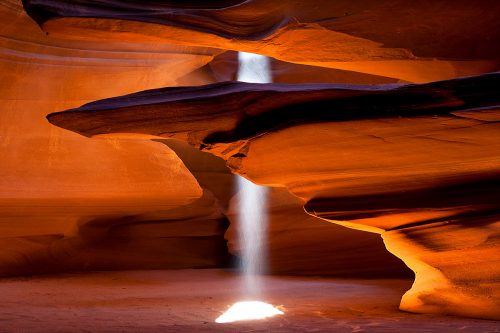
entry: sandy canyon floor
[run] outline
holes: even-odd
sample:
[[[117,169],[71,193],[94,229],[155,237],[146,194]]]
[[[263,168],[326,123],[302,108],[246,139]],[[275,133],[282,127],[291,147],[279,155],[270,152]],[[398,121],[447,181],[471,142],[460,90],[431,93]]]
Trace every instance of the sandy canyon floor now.
[[[397,309],[401,294],[411,286],[411,280],[352,280],[325,278],[285,277],[266,277],[262,279],[264,300],[281,308],[285,315],[259,321],[251,321],[228,324],[217,324],[213,321],[234,302],[239,301],[241,283],[236,273],[220,270],[182,270],[178,271],[138,271],[102,272],[4,279],[0,280],[0,332],[260,332],[441,332],[500,332],[500,322],[452,317],[404,313]]]

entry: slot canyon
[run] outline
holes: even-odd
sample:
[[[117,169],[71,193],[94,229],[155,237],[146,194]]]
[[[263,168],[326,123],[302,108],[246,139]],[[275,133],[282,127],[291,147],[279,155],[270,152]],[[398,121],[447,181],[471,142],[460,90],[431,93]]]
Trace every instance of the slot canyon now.
[[[0,333],[23,332],[403,332],[500,332],[500,2],[492,0],[310,0],[126,0],[0,0]]]

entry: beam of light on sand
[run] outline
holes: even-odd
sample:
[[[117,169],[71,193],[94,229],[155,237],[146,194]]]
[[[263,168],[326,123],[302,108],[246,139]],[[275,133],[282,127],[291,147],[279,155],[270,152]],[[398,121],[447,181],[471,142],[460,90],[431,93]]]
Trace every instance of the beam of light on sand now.
[[[265,272],[267,260],[267,226],[268,222],[267,209],[267,188],[263,186],[259,186],[242,177],[238,177],[237,183],[239,196],[238,209],[239,237],[241,249],[241,267],[243,274],[243,285],[244,299],[257,299],[261,292],[260,279],[259,275]],[[270,66],[270,59],[265,56],[250,53],[238,52],[239,67],[237,79],[240,81],[254,83],[268,83],[272,81]]]
[[[240,226],[240,242],[242,246],[242,266],[245,298],[254,298],[260,294],[260,284],[258,275],[265,271],[266,252],[267,212],[266,208],[267,202],[267,191],[265,187],[256,185],[239,176],[238,181],[238,191],[241,195],[238,210],[238,218]],[[238,321],[263,319],[284,314],[284,313],[270,304],[259,301],[242,301],[234,304],[224,313],[216,319],[216,323],[228,323]],[[272,82],[270,67],[270,59],[260,55],[241,52],[237,55],[239,60],[238,80],[243,82],[260,83],[268,83]]]
[[[258,301],[241,301],[243,302],[238,302],[233,305],[224,313],[216,319],[216,323],[229,323],[239,321],[252,320],[256,320],[263,319],[275,316],[285,314],[281,311],[270,304]]]
[[[241,267],[243,274],[243,292],[246,299],[256,299],[259,295],[261,291],[259,277],[258,275],[264,273],[267,260],[266,238],[268,221],[267,218],[267,188],[263,186],[259,186],[242,177],[238,177],[237,185],[239,196],[238,209],[239,239],[241,247]],[[265,56],[242,52],[238,52],[238,59],[239,65],[237,79],[240,81],[254,83],[268,83],[272,81],[270,67],[270,59]]]

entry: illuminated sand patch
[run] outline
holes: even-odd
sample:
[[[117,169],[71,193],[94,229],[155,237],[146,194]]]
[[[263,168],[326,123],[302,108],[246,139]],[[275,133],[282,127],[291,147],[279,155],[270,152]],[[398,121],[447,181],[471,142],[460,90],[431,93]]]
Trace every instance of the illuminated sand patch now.
[[[278,315],[282,315],[285,313],[270,304],[258,301],[242,301],[234,304],[225,312],[214,321],[217,323],[229,323],[239,321],[264,319]]]

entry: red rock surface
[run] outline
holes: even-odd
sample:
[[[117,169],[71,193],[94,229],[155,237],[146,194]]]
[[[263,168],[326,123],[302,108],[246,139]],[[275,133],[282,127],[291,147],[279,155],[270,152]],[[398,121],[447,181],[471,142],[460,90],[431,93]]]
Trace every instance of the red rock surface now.
[[[123,42],[84,42],[48,36],[24,13],[20,1],[7,0],[0,3],[0,72],[2,76],[0,87],[0,276],[9,275],[87,269],[202,267],[220,266],[227,255],[223,236],[226,226],[215,199],[209,195],[201,199],[203,189],[175,153],[160,143],[111,140],[92,141],[47,124],[44,118],[48,113],[94,100],[145,89],[177,84],[177,79],[207,64],[218,51],[213,49]],[[204,218],[206,227],[200,228],[200,217]]]
[[[483,73],[498,70],[499,62],[500,29],[497,17],[500,13],[499,5],[493,0],[467,1],[428,0],[415,2],[407,0],[389,1],[339,1],[317,0],[304,2],[292,0],[282,1],[250,0],[235,5],[235,1],[222,1],[211,4],[196,2],[185,2],[181,5],[172,2],[150,3],[131,1],[125,5],[120,1],[99,0],[88,3],[70,3],[66,0],[49,1],[45,0],[25,0],[25,8],[42,25],[43,29],[53,34],[91,39],[109,37],[109,31],[113,31],[122,40],[204,46],[263,54],[288,62],[346,70],[393,78],[410,82],[427,82]]]
[[[81,270],[96,270],[210,267],[225,266],[230,258],[223,237],[228,224],[225,214],[234,192],[231,175],[221,159],[205,161],[195,149],[175,147],[173,151],[162,143],[115,139],[89,140],[46,123],[46,114],[94,100],[150,88],[211,83],[220,79],[207,69],[213,57],[224,51],[213,49],[121,40],[112,33],[107,33],[103,40],[78,41],[70,36],[59,38],[43,33],[23,11],[19,1],[7,1],[0,4],[0,17],[4,23],[0,29],[0,70],[5,79],[1,85],[0,128],[2,162],[0,166],[0,276],[23,275]],[[309,237],[291,242],[283,238],[273,245],[271,271],[298,274],[319,274],[365,276],[371,273],[387,277],[404,275],[408,272],[397,259],[385,251],[379,239],[363,235],[337,252],[326,239],[327,234],[335,238],[341,228],[331,228],[326,234],[320,224],[309,227],[310,218],[302,210],[300,204],[292,202],[291,216],[301,210],[295,226],[308,231]],[[298,250],[321,236],[324,240],[309,251]],[[358,265],[353,265],[344,258],[353,256],[353,248]],[[363,253],[376,253],[380,255],[375,263],[372,256],[364,257]],[[276,227],[275,233],[288,230],[286,225]],[[339,237],[344,237],[346,231],[341,230]],[[294,271],[300,267],[305,269],[301,272]]]
[[[364,278],[389,277],[412,277],[411,273],[402,262],[387,252],[379,236],[349,229],[326,222],[310,216],[303,209],[303,202],[283,188],[269,188],[267,208],[268,226],[266,234],[267,261],[266,274],[308,275],[322,275]],[[240,225],[237,217],[240,195],[235,183],[235,177],[225,165],[225,161],[210,154],[201,152],[180,141],[174,140],[163,140],[183,161],[202,186],[216,195],[230,223],[230,225],[224,237],[228,240],[229,253],[238,256],[241,252],[239,239]]]
[[[368,278],[413,278],[413,274],[404,266],[403,262],[391,255],[380,241],[379,235],[357,231],[323,221],[309,215],[303,210],[303,201],[292,195],[285,188],[269,188],[268,193],[268,216],[269,222],[266,245],[267,249],[267,274],[303,275]],[[232,202],[227,216],[232,223],[226,234],[230,251],[237,255],[242,251],[237,237],[239,227],[237,217],[237,209],[240,198],[236,196]]]
[[[382,234],[388,249],[403,260],[416,274],[415,285],[403,297],[401,309],[417,312],[447,313],[486,318],[498,318],[499,298],[496,281],[500,273],[498,269],[498,188],[500,137],[498,106],[500,99],[497,89],[500,73],[420,85],[379,86],[319,85],[296,85],[228,83],[205,86],[154,90],[88,104],[77,109],[48,115],[52,123],[88,136],[107,135],[115,138],[130,132],[145,137],[176,137],[224,158],[232,170],[260,184],[283,186],[306,202],[305,208],[310,214],[353,228]]]
[[[224,0],[210,1],[6,0],[0,4],[0,73],[0,155],[0,276],[82,270],[193,268],[222,267],[230,261],[230,253],[239,254],[237,208],[239,196],[232,186],[235,177],[226,168],[257,183],[270,186],[269,273],[363,277],[405,276],[401,262],[384,250],[381,242],[415,272],[416,280],[399,305],[405,311],[500,319],[499,277],[500,273],[498,198],[500,166],[500,78],[500,7],[496,1],[320,0],[306,1]],[[236,50],[270,56],[274,84],[216,83],[236,78]],[[358,325],[346,307],[362,308],[373,295],[368,292],[340,310],[349,332],[382,325],[384,331],[407,329],[378,320]],[[290,317],[299,324],[290,330],[320,330],[333,323],[300,318],[307,305]],[[330,299],[319,306],[330,309],[333,295],[299,284],[319,299]],[[19,328],[47,328],[31,323],[20,325],[17,310],[6,320]],[[223,159],[202,153],[170,139],[179,139]],[[177,320],[187,319],[178,313],[194,303],[186,302],[176,309]],[[55,125],[99,140],[88,139],[46,123],[46,118]],[[318,313],[320,317],[336,318],[334,309]],[[463,326],[441,326],[452,331],[468,329],[468,320]],[[197,284],[191,280],[177,285],[189,289]],[[278,295],[294,302],[289,291]],[[96,324],[96,330],[118,327]],[[190,279],[207,278],[198,271]],[[352,292],[364,291],[358,282]],[[183,328],[199,327],[192,321]],[[23,304],[18,311],[31,310]],[[413,321],[410,328],[423,322]]]

